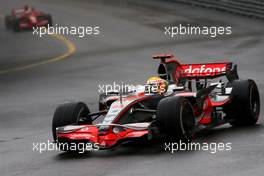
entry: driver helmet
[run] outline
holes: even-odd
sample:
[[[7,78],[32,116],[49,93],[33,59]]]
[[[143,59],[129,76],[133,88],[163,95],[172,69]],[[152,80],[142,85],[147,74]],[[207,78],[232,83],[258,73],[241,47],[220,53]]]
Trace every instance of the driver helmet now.
[[[146,83],[145,88],[145,93],[160,94],[162,95],[163,94],[167,92],[168,87],[168,83],[167,81],[163,79],[158,76],[153,76],[149,78]]]

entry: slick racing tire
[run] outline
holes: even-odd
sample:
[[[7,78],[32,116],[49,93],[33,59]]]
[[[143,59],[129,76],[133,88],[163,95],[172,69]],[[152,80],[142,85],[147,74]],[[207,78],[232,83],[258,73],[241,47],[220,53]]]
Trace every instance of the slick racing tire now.
[[[5,25],[6,29],[10,29],[12,24],[11,23],[11,19],[12,17],[8,15],[9,16],[5,16]]]
[[[85,103],[81,102],[72,102],[70,103],[66,103],[61,105],[56,108],[53,118],[52,123],[52,130],[54,141],[58,140],[57,139],[56,128],[68,125],[85,124],[92,124],[92,118],[87,116],[90,112],[89,108],[87,107]]]
[[[247,80],[236,80],[229,84],[230,87],[232,87],[231,97],[232,97],[231,103],[224,107],[224,111],[226,114],[227,119],[229,119],[231,125],[236,126],[248,126],[256,124],[258,120],[260,112],[260,103],[259,92],[256,84],[253,80],[249,79]]]
[[[20,27],[20,20],[15,18],[13,21],[12,26],[14,32],[19,32],[21,30]]]
[[[157,112],[157,122],[158,126],[160,129],[161,133],[164,133],[168,138],[171,141],[179,142],[180,141],[185,142],[189,142],[191,141],[194,134],[194,130],[195,122],[194,112],[192,106],[188,100],[186,98],[182,97],[169,97],[161,100],[158,105]]]
[[[51,15],[47,15],[48,24],[47,26],[48,28],[48,25],[51,26],[53,25],[52,19]]]

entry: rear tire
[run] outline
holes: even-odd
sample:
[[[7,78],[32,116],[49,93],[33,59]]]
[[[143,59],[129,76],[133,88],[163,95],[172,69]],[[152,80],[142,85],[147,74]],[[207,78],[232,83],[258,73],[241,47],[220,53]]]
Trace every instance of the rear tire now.
[[[226,113],[226,117],[230,120],[230,124],[234,126],[248,126],[256,124],[257,121],[259,117],[260,111],[260,103],[259,92],[256,84],[253,80],[249,79],[250,80],[236,80],[229,84],[229,86],[233,88],[232,90],[232,94],[231,95],[233,99],[232,99],[231,103],[224,107],[224,112]]]
[[[71,103],[66,103],[61,105],[56,108],[53,118],[52,125],[52,130],[54,141],[58,140],[57,139],[56,128],[68,125],[76,125],[82,123],[88,124],[92,124],[92,119],[87,116],[90,112],[88,107],[82,102],[76,102],[78,103],[73,102]],[[83,121],[81,120],[86,119]]]
[[[190,103],[186,98],[182,97],[169,97],[161,100],[158,105],[157,112],[157,122],[159,129],[160,127],[161,132],[167,135],[169,140],[175,141],[190,142],[192,139],[194,134],[195,118],[193,109]]]

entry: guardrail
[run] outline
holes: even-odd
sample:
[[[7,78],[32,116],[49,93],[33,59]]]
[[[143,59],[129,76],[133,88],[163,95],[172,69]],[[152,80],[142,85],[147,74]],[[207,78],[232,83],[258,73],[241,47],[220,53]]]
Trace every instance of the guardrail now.
[[[219,10],[229,12],[236,14],[242,15],[244,16],[253,17],[257,18],[264,19],[264,1],[262,0],[167,0],[170,1],[188,4],[196,6],[204,7]]]

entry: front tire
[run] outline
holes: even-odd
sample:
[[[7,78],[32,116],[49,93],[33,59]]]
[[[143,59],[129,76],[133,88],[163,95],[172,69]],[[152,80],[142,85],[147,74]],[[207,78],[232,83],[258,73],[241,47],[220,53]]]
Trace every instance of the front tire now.
[[[20,25],[20,20],[18,19],[14,19],[12,26],[14,32],[19,32],[21,30]]]
[[[11,28],[11,15],[10,17],[9,15],[5,17],[5,26],[7,30]]]
[[[192,139],[194,134],[195,118],[193,109],[190,103],[186,98],[182,97],[169,97],[161,100],[158,105],[157,114],[157,123],[162,133],[164,133],[168,136],[169,140],[186,142],[190,142]]]
[[[46,27],[54,25],[53,24],[51,15],[47,15],[47,17],[48,23]]]
[[[92,119],[87,116],[90,112],[88,107],[87,107],[85,103],[81,102],[76,102],[78,103],[72,102],[70,103],[66,103],[61,105],[56,108],[53,118],[52,125],[52,130],[54,141],[58,140],[57,139],[56,128],[68,125],[77,125],[81,123],[90,124],[92,123]]]
[[[230,120],[230,124],[234,126],[248,126],[256,124],[257,121],[259,117],[260,111],[260,103],[259,92],[256,84],[253,80],[249,79],[247,80],[236,80],[229,84],[233,88],[232,91],[232,99],[231,103],[224,107],[224,112],[226,113],[226,117]]]

